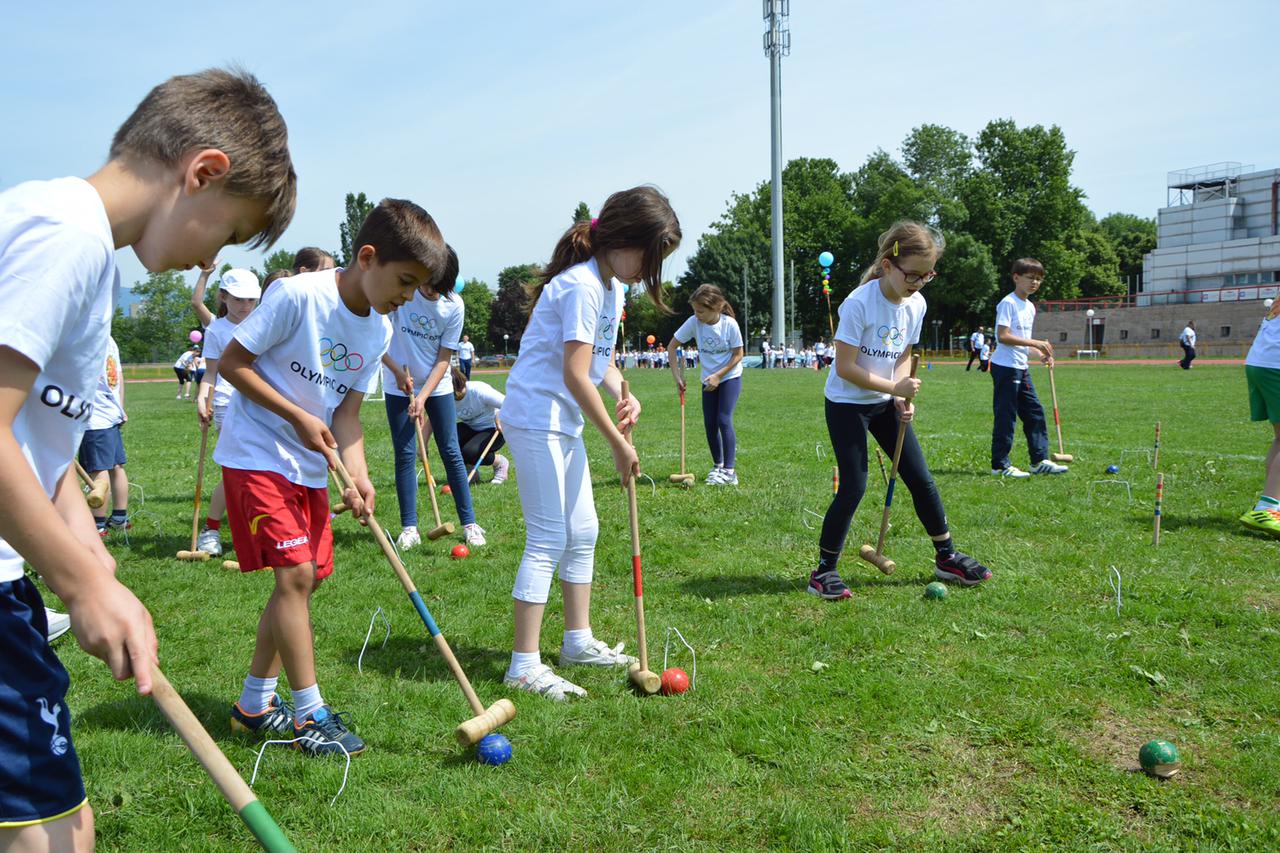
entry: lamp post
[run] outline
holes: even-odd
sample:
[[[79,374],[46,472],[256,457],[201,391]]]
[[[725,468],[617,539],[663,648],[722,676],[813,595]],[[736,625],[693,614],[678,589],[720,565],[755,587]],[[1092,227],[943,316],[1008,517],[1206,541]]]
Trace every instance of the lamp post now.
[[[1093,323],[1092,319],[1095,315],[1095,310],[1091,308],[1086,311],[1087,349],[1091,352],[1093,351],[1092,336],[1092,327]]]
[[[508,345],[509,334],[504,333],[503,337],[504,343],[504,364],[507,359]]]
[[[934,347],[935,355],[939,350],[939,331],[942,324],[941,320],[936,319],[933,321],[934,333]]]

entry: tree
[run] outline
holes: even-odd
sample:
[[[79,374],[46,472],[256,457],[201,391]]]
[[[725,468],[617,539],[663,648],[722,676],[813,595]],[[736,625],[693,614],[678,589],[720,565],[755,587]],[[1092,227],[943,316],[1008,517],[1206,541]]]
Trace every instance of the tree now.
[[[498,278],[498,292],[491,305],[491,317],[489,325],[489,342],[494,351],[504,351],[504,334],[509,336],[509,340],[505,341],[507,354],[514,355],[518,349],[520,339],[527,322],[529,312],[532,306],[527,289],[527,285],[537,280],[539,266],[533,264],[521,264],[507,267],[500,271]]]
[[[646,339],[649,334],[655,336],[655,345],[667,343],[688,313],[668,314],[659,309],[649,297],[643,285],[638,284],[630,287],[624,302],[626,312],[625,329],[627,349],[644,348],[648,346]],[[675,285],[670,282],[662,282],[663,301],[671,308],[676,297]],[[619,346],[623,343],[620,335]]]
[[[592,218],[589,206],[584,201],[580,201],[577,206],[573,214],[572,220],[575,224],[579,222],[589,222]]]
[[[939,319],[943,320],[943,333],[949,335],[958,330],[963,331],[975,325],[988,324],[994,315],[996,303],[1001,295],[1000,277],[992,260],[989,248],[968,233],[956,232],[948,240],[944,254],[938,265],[939,279],[924,291],[927,299],[929,320]]]
[[[338,257],[338,266],[348,266],[351,262],[358,247],[352,245],[364,221],[376,205],[369,202],[364,192],[358,194],[348,193],[345,198],[345,219],[340,225],[340,240],[341,246]]]
[[[292,270],[295,253],[284,249],[278,249],[264,259],[264,277],[278,270]]]
[[[1109,239],[1117,256],[1119,275],[1125,279],[1132,277],[1136,279],[1142,275],[1142,262],[1145,255],[1155,249],[1157,244],[1157,228],[1155,220],[1124,213],[1113,213],[1100,220],[1099,226]]]
[[[200,328],[190,304],[192,291],[179,271],[168,271],[160,273],[151,273],[145,281],[135,282],[131,289],[142,303],[137,317],[125,318],[117,311],[113,326],[113,332],[120,347],[123,361],[139,363],[162,361],[175,358],[176,350],[187,345],[187,332]]]
[[[1107,235],[1099,228],[1079,230],[1073,239],[1072,248],[1081,256],[1083,263],[1083,273],[1080,283],[1080,294],[1085,297],[1124,294],[1127,288],[1120,276],[1118,258]]]
[[[463,332],[479,350],[488,339],[494,296],[486,283],[478,279],[469,279],[464,282],[463,290],[459,295],[463,302],[465,310]]]

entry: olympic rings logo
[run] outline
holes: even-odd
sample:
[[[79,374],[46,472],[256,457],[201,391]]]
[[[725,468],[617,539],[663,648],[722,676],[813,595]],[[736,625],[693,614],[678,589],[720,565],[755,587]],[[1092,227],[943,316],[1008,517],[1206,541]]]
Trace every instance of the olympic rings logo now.
[[[320,338],[322,366],[327,368],[332,367],[338,372],[359,371],[364,365],[363,356],[357,352],[350,352],[344,343],[335,342],[329,337]]]
[[[429,333],[434,331],[437,324],[435,319],[424,315],[414,313],[410,315],[410,322],[418,327],[425,333]]]
[[[614,331],[612,318],[605,316],[601,316],[599,324],[598,338],[602,340],[612,340]]]
[[[886,345],[891,345],[896,346],[902,343],[903,336],[903,332],[900,328],[881,325],[876,333]]]

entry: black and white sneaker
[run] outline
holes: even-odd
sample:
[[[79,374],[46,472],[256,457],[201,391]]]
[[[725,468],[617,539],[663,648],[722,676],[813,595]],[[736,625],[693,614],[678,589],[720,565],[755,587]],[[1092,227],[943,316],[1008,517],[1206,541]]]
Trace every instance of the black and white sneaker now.
[[[808,593],[827,600],[839,600],[851,598],[851,591],[835,569],[820,573],[816,571],[811,574],[808,587]]]
[[[957,582],[966,586],[974,586],[991,578],[992,574],[989,569],[970,556],[955,550],[950,556],[944,559],[940,557],[936,559],[935,568],[935,577],[948,582]]]

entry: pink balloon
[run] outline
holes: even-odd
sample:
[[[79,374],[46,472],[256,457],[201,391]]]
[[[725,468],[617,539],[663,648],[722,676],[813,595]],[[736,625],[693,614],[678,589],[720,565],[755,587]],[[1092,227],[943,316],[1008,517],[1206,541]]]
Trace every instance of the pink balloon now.
[[[192,330],[189,335],[189,338],[192,343],[199,343],[203,337],[201,332],[197,330]]]

